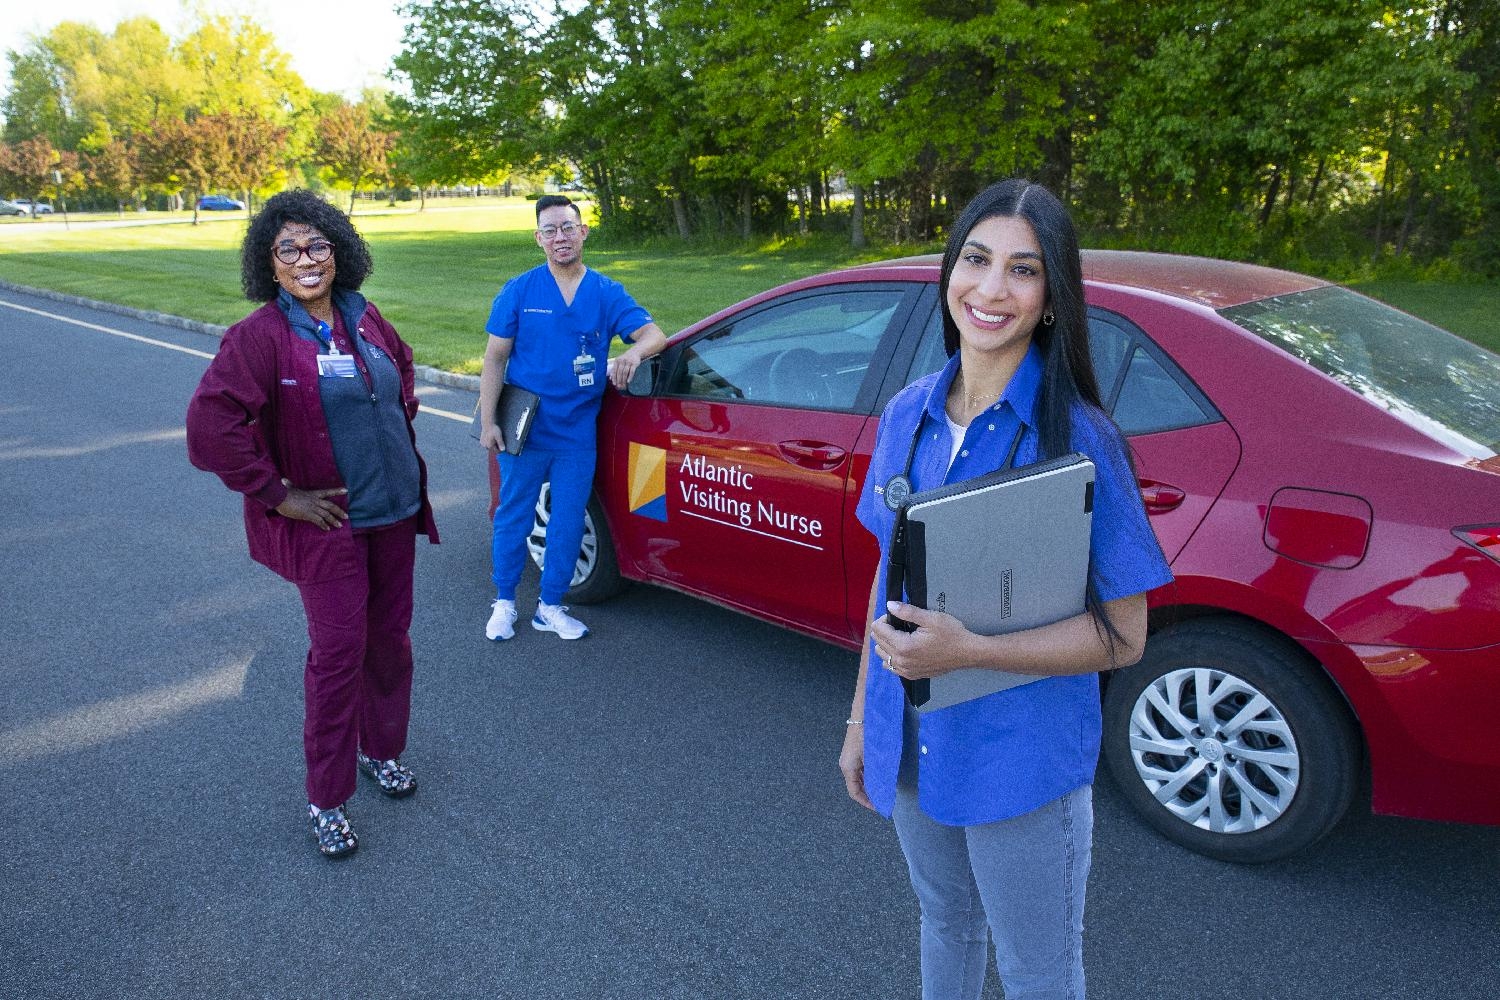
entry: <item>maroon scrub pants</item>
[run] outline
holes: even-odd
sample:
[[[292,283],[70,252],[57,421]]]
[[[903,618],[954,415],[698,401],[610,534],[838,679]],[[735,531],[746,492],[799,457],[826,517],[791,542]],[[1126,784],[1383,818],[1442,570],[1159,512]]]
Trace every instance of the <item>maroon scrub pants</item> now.
[[[326,582],[298,585],[308,621],[310,644],[304,677],[305,695],[304,747],[306,756],[308,801],[322,810],[342,805],[353,794],[356,783],[356,749],[378,760],[398,758],[405,748],[410,711],[413,660],[409,632],[412,615],[416,520],[411,518],[390,526],[352,532],[365,571]]]

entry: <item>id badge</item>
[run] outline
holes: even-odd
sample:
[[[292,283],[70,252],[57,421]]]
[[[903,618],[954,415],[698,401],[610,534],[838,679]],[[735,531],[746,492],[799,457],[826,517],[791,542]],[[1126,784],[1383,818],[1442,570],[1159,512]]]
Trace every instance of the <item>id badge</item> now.
[[[590,354],[581,354],[573,360],[573,369],[578,378],[579,387],[593,386],[594,382],[595,358]]]
[[[320,377],[334,377],[351,378],[355,376],[357,371],[353,354],[330,354],[328,355],[319,355],[317,359],[319,373]]]

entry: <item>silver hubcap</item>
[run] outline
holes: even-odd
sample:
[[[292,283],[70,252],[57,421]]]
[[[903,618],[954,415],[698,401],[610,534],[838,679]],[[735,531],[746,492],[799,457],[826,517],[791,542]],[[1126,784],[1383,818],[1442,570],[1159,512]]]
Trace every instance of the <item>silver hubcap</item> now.
[[[550,483],[543,483],[535,509],[535,516],[533,528],[527,540],[528,551],[537,568],[542,568],[548,526],[550,519]],[[577,586],[587,579],[594,569],[598,552],[598,537],[591,514],[585,509],[584,530],[579,557],[569,586]]]
[[[1232,674],[1209,668],[1179,669],[1158,678],[1141,693],[1132,710],[1129,733],[1131,753],[1138,774],[1159,803],[1184,822],[1217,833],[1244,833],[1265,827],[1281,816],[1294,799],[1300,780],[1300,755],[1289,725],[1278,707],[1256,688]]]

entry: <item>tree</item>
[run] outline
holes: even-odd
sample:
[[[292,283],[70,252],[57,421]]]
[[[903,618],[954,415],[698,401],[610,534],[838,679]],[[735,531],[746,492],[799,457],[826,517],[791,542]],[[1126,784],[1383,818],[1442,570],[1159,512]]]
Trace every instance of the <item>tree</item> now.
[[[48,38],[34,40],[23,52],[12,51],[7,54],[11,65],[11,89],[0,103],[5,118],[4,139],[12,143],[45,135],[50,143],[67,145],[76,138],[76,127],[72,115],[66,68]]]
[[[342,103],[323,116],[318,125],[318,156],[336,183],[349,186],[351,197],[349,211],[353,214],[356,194],[366,182],[384,177],[388,169],[387,158],[394,139],[391,133],[375,129],[368,106]]]
[[[34,201],[53,184],[53,170],[76,170],[76,162],[68,162],[45,136],[38,136],[16,143],[0,145],[0,182],[4,183],[8,193]]]
[[[173,195],[186,191],[193,205],[193,223],[198,224],[197,198],[207,191],[212,181],[201,133],[183,119],[167,118],[155,122],[150,130],[138,137],[138,162],[143,180]]]
[[[1199,219],[1251,214],[1265,227],[1281,199],[1289,207],[1301,195],[1307,203],[1334,196],[1330,175],[1361,148],[1370,114],[1380,106],[1374,90],[1386,76],[1390,51],[1378,33],[1385,5],[1378,0],[1277,0],[1230,8],[1204,0],[1181,0],[1156,6],[1136,19],[1138,59],[1105,109],[1092,163],[1105,177],[1127,186],[1149,211],[1196,205]]]
[[[388,155],[388,167],[393,184],[409,184],[415,186],[419,195],[419,211],[425,209],[426,189],[431,186],[453,185],[487,176],[493,168],[490,158],[491,151],[478,147],[470,136],[455,132],[450,123],[428,117],[404,98],[397,96],[392,99],[390,109],[378,124],[393,135],[393,143]]]
[[[173,51],[171,40],[157,22],[144,16],[121,21],[98,50],[99,89],[87,102],[80,96],[80,103],[91,117],[104,119],[113,133],[126,136],[136,134],[150,127],[151,122],[169,116],[184,117],[192,101],[194,91],[192,73]]]
[[[1455,112],[1455,129],[1465,154],[1464,161],[1475,203],[1473,224],[1463,236],[1462,250],[1467,262],[1493,277],[1500,276],[1500,6],[1488,0],[1457,0],[1451,5],[1459,25],[1458,32],[1463,42],[1457,65],[1474,81]]]
[[[252,114],[281,125],[289,125],[296,109],[308,105],[311,93],[298,74],[290,68],[290,57],[276,46],[274,38],[247,16],[203,15],[194,30],[178,45],[178,55],[192,80],[190,107],[203,114],[228,113]]]
[[[430,145],[452,144],[448,165],[471,164],[464,180],[508,171],[513,165],[533,162],[549,144],[551,123],[545,113],[538,39],[542,33],[534,7],[520,0],[493,0],[484,4],[465,0],[432,0],[405,4],[400,10],[408,19],[402,50],[393,60],[394,75],[411,93],[400,104],[401,112],[421,123],[420,142]]]
[[[729,196],[741,239],[751,238],[757,205],[773,226],[785,222],[787,190],[799,192],[799,224],[806,230],[816,201],[811,192],[813,180],[820,189],[835,155],[830,140],[837,109],[831,106],[825,60],[831,51],[819,45],[834,18],[848,14],[842,4],[814,5],[801,0],[777,0],[757,9],[745,4],[683,9],[676,17],[677,24],[689,17],[699,20],[693,56],[709,134],[704,153],[697,163],[700,179],[712,189],[722,189]],[[763,44],[767,36],[777,38],[777,45]]]
[[[113,138],[93,152],[84,155],[84,171],[89,184],[96,189],[107,194],[115,200],[118,211],[123,213],[125,201],[133,199],[137,184],[137,173],[134,151],[127,142]]]

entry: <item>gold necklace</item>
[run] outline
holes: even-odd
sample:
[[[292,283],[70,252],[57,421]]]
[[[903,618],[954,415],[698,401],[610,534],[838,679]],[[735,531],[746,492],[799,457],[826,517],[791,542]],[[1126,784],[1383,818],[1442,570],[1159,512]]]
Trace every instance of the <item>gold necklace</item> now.
[[[962,395],[969,409],[983,408],[987,401],[995,400],[1003,393],[1003,389],[993,393],[977,396],[969,394],[967,390],[967,384],[961,370],[958,377],[960,383]]]

